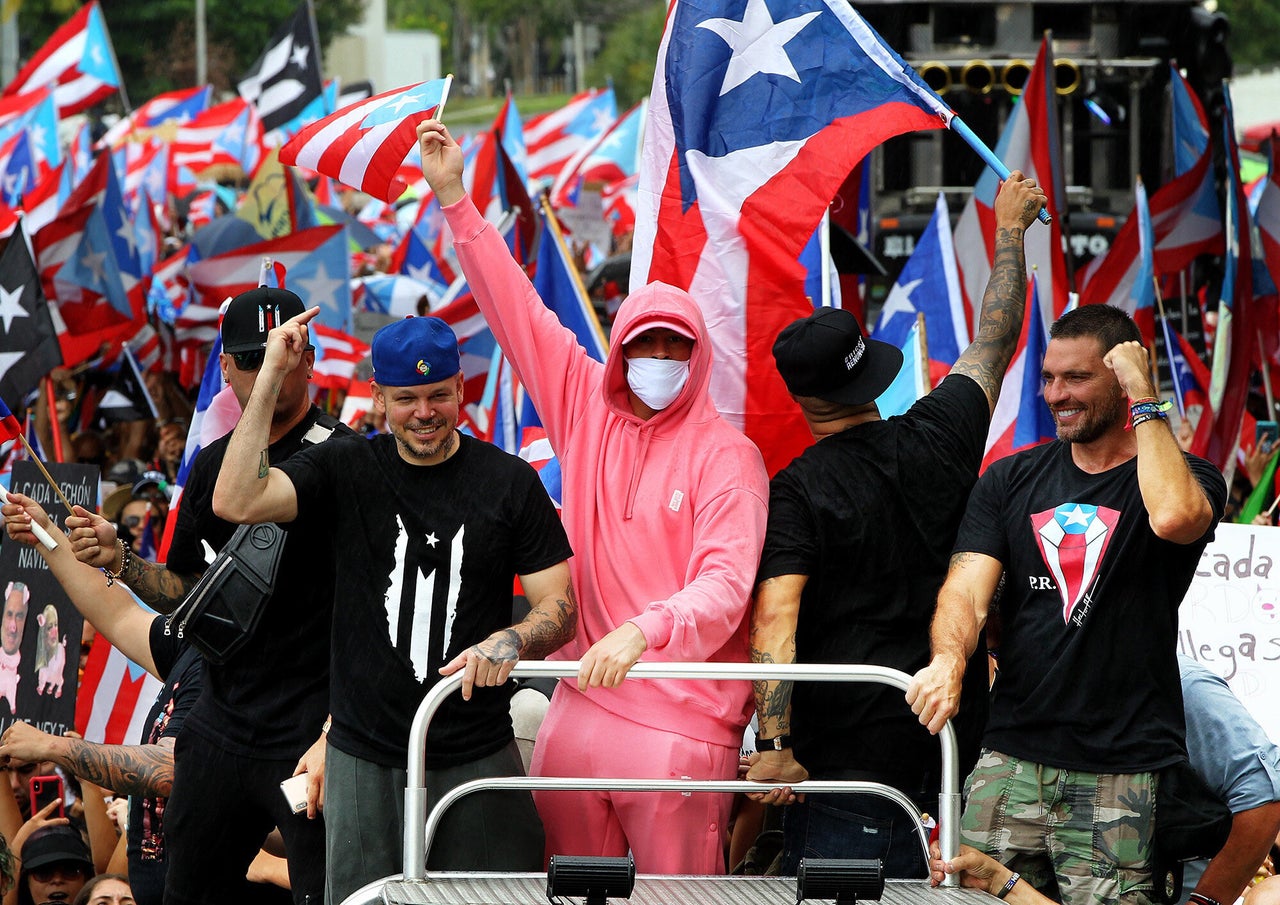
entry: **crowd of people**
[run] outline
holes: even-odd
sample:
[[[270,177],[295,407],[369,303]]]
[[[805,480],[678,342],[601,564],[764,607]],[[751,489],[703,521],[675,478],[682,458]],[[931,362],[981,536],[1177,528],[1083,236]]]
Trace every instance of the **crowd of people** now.
[[[2,509],[9,540],[34,547],[88,624],[164,684],[140,739],[124,746],[54,736],[18,721],[0,737],[0,757],[14,781],[0,786],[0,870],[18,901],[179,903],[288,900],[332,904],[400,870],[410,721],[425,693],[440,677],[461,674],[461,695],[443,706],[426,739],[428,798],[474,778],[517,775],[759,781],[752,796],[604,791],[485,792],[451,807],[427,857],[429,869],[542,871],[549,855],[632,855],[641,874],[794,873],[803,857],[880,858],[889,877],[963,875],[966,884],[1021,903],[1044,897],[1074,905],[1157,900],[1160,775],[1188,758],[1234,815],[1227,844],[1185,887],[1197,905],[1232,903],[1257,874],[1280,830],[1280,754],[1219,679],[1176,657],[1177,608],[1228,501],[1221,473],[1178,447],[1133,320],[1114,307],[1084,306],[1055,321],[1041,371],[1058,439],[980,470],[989,423],[1022,326],[1027,288],[1023,238],[1044,202],[1035,181],[1013,172],[995,200],[994,264],[973,341],[940,385],[902,416],[883,420],[875,401],[899,373],[901,352],[867,336],[853,313],[823,308],[785,328],[772,348],[776,366],[816,442],[770,480],[757,447],[719,416],[709,396],[712,344],[696,298],[660,283],[630,294],[617,309],[608,359],[595,362],[547,307],[465,193],[462,150],[439,121],[418,126],[423,171],[452,231],[459,262],[479,306],[537,410],[564,472],[559,514],[530,464],[458,430],[465,389],[454,331],[430,315],[394,321],[373,336],[371,399],[384,431],[360,436],[312,403],[312,310],[288,290],[262,287],[231,299],[221,322],[220,369],[243,411],[232,433],[202,446],[174,514],[168,500],[190,415],[182,396],[156,386],[166,411],[150,445],[138,435],[125,455],[85,439],[72,452],[116,485],[99,512],[77,506],[62,531],[33,498],[9,492]],[[925,857],[913,815],[872,795],[807,796],[793,786],[809,778],[882,782],[935,814],[941,771],[935,733],[952,721],[969,783],[958,858]],[[913,675],[908,693],[865,685],[623,680],[638,662],[874,663]],[[540,699],[531,754],[516,742],[513,666],[538,657],[579,661],[579,671]],[[69,816],[21,799],[33,771],[59,771],[80,788]],[[6,588],[0,676],[28,602],[18,582]],[[162,564],[145,538],[171,518],[172,543]],[[128,803],[117,831],[106,803],[113,793]],[[740,755],[752,717],[755,753]],[[281,793],[293,776],[302,788],[296,801]]]

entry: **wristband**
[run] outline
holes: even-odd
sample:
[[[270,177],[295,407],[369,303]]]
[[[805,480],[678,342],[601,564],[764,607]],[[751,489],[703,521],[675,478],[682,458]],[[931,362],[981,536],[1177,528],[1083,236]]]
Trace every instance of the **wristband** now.
[[[792,747],[792,742],[790,734],[783,734],[770,738],[766,738],[757,736],[757,744],[760,750],[768,750],[781,751]]]
[[[321,731],[322,735],[327,735],[331,728],[332,722],[331,717],[327,717],[322,726]]]
[[[1198,903],[1198,905],[1222,905],[1217,900],[1204,894],[1197,892],[1193,892],[1188,895],[1188,901]]]
[[[1132,418],[1132,427],[1135,428],[1139,425],[1148,421],[1156,420],[1167,421],[1167,416],[1161,413],[1145,413],[1136,415]]]
[[[1020,873],[1014,871],[1011,876],[1004,886],[995,896],[1000,899],[1005,899],[1020,879]],[[1218,905],[1218,903],[1213,904]]]

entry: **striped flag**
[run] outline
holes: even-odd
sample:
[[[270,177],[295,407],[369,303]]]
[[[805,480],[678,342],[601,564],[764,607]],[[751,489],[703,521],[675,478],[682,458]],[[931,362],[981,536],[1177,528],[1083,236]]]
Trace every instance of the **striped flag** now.
[[[657,63],[646,124],[631,275],[632,289],[657,280],[688,290],[703,309],[715,352],[711,393],[720,412],[760,445],[770,472],[778,470],[812,440],[777,371],[770,350],[776,336],[791,321],[813,310],[804,293],[805,270],[797,260],[840,185],[871,148],[902,132],[947,127],[953,113],[844,0],[800,0],[776,5],[778,20],[762,0],[676,0],[671,5]]]
[[[75,727],[86,741],[108,744],[136,744],[141,737],[149,711],[164,684],[126,657],[99,634],[90,651],[76,701]]]
[[[280,161],[288,165],[304,167],[334,178],[345,185],[359,189],[384,202],[393,203],[408,187],[398,174],[401,165],[416,144],[416,127],[420,122],[440,115],[446,102],[452,76],[419,83],[385,92],[342,109],[304,128],[280,149]]]
[[[612,87],[604,89],[591,89],[575,96],[564,107],[530,118],[524,126],[528,174],[531,180],[553,180],[574,154],[603,133],[618,118],[615,97]]]
[[[98,1],[92,1],[81,7],[75,16],[58,29],[4,89],[4,96],[10,97],[51,86],[60,118],[85,110],[121,89],[122,80]]]
[[[313,381],[318,388],[346,390],[355,376],[356,368],[369,352],[370,347],[358,339],[341,331],[317,323],[312,326],[312,336],[316,350]]]
[[[1044,400],[1041,368],[1049,337],[1043,319],[1043,307],[1039,299],[1038,279],[1034,275],[1028,284],[1027,308],[1021,335],[1011,363],[1003,379],[1000,395],[993,413],[982,464],[983,470],[994,461],[1018,451],[1052,439],[1056,436],[1056,426]]]

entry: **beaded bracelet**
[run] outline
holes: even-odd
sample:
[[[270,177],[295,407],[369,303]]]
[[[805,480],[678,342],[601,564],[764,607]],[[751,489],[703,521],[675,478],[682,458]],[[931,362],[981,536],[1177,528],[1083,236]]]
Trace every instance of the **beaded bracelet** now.
[[[127,570],[132,558],[132,551],[130,546],[125,543],[122,539],[116,538],[121,552],[121,563],[119,571],[113,572],[104,566],[101,571],[106,575],[107,581],[107,587],[112,587],[116,581],[120,580],[123,573]]]

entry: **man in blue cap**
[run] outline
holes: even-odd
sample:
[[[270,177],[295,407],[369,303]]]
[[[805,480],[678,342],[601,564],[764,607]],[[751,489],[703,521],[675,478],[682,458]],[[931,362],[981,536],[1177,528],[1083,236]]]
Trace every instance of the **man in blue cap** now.
[[[456,430],[464,389],[456,338],[446,323],[432,317],[408,318],[382,328],[373,339],[371,397],[390,431],[368,441],[329,443],[272,467],[265,435],[278,389],[302,361],[308,338],[307,323],[320,309],[312,309],[271,331],[261,369],[227,452],[214,494],[214,511],[236,522],[323,520],[327,523],[337,575],[325,798],[329,901],[337,902],[366,883],[398,872],[409,727],[416,708],[438,677],[463,671],[462,700],[451,699],[433,720],[428,739],[428,785],[432,799],[466,779],[523,773],[509,718],[510,685],[500,689],[518,659],[543,657],[573,637],[577,615],[566,561],[572,552],[553,506],[531,465]],[[428,867],[473,870],[539,870],[542,863],[543,832],[528,792],[494,792],[466,798],[450,809],[428,855]],[[521,623],[509,626],[513,575],[519,575],[532,610]],[[484,831],[502,825],[503,834]]]

